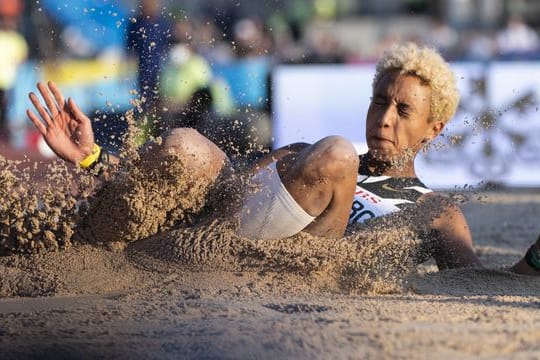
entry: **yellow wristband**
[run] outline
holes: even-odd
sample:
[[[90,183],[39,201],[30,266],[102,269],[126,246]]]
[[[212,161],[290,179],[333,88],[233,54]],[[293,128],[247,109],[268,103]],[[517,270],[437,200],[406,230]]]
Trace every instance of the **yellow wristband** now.
[[[94,143],[91,153],[86,158],[82,160],[79,164],[82,168],[86,169],[90,167],[95,164],[98,160],[100,156],[101,152],[101,147]]]

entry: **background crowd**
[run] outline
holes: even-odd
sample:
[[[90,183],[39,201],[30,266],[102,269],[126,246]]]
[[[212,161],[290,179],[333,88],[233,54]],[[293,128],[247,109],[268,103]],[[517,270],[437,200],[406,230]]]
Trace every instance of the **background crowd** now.
[[[127,0],[114,2],[103,0],[70,1],[64,0],[0,0],[0,98],[1,104],[0,135],[21,149],[28,145],[27,136],[23,140],[17,136],[25,126],[16,111],[9,111],[17,94],[14,88],[23,84],[20,73],[35,69],[58,68],[63,62],[92,61],[122,65],[121,75],[129,81],[127,88],[134,88],[126,96],[140,100],[136,105],[145,113],[148,133],[154,135],[170,126],[188,126],[197,128],[215,140],[230,145],[230,150],[243,150],[254,142],[263,147],[271,146],[271,123],[272,117],[271,74],[274,67],[280,64],[370,63],[374,61],[389,43],[407,40],[434,46],[449,60],[536,60],[540,58],[540,42],[537,30],[540,26],[540,7],[535,1],[517,0],[383,0],[371,1],[349,0],[288,0],[244,1],[211,0],[202,2],[187,1]],[[89,103],[87,111],[108,112]],[[239,126],[221,126],[223,122]],[[119,92],[117,88],[107,90]]]

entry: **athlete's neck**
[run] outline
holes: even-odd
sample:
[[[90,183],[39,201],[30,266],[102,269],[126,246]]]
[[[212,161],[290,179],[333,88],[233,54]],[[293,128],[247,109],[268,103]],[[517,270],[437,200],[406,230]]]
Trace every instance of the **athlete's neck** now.
[[[367,168],[370,174],[380,176],[403,177],[416,177],[414,165],[414,159],[406,158],[399,158],[388,160],[383,160],[378,158],[369,152],[363,156],[362,161],[365,161],[367,165]]]

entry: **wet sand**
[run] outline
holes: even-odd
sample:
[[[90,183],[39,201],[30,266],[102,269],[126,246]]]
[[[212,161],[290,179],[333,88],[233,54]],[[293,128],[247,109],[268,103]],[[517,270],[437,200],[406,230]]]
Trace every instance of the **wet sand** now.
[[[130,244],[125,249],[90,245],[77,245],[62,251],[33,255],[13,255],[0,258],[0,297],[0,355],[2,359],[19,358],[354,358],[539,358],[540,351],[540,279],[514,275],[500,269],[517,261],[540,231],[540,196],[536,190],[476,194],[462,206],[472,230],[477,252],[488,269],[438,271],[431,261],[405,274],[398,285],[385,278],[369,287],[344,287],[337,277],[336,262],[317,263],[323,252],[311,252],[309,269],[299,266],[285,269],[246,262],[234,268],[210,265],[195,269],[189,264],[176,261],[175,253],[163,259],[140,250],[149,249],[143,242]],[[178,239],[180,234],[174,233],[168,239]]]

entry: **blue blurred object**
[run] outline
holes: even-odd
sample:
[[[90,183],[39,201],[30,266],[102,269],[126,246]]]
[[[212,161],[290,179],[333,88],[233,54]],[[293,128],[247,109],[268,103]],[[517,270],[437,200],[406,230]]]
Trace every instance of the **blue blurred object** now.
[[[65,27],[71,26],[79,29],[81,34],[98,49],[102,49],[113,46],[124,47],[126,26],[128,11],[119,1],[95,0],[42,0],[41,2],[45,11],[58,22]]]
[[[245,107],[249,106],[258,109],[264,108],[268,101],[268,92],[267,85],[270,68],[270,60],[266,57],[259,57],[261,58],[245,59],[239,60],[232,63],[220,64],[212,64],[215,78],[223,78],[230,87],[230,91],[236,105],[240,107]]]
[[[37,63],[34,61],[28,61],[20,65],[14,84],[16,85],[10,91],[8,106],[8,111],[6,120],[10,136],[9,140],[12,147],[16,149],[24,149],[27,145],[27,127],[28,121],[25,113],[26,109],[31,107],[31,103],[28,99],[28,93],[34,89],[36,84],[39,80],[38,72],[35,70]]]
[[[172,34],[173,24],[158,11],[156,15],[151,9],[149,13],[144,13],[145,6],[142,6],[142,12],[137,15],[129,24],[127,28],[127,47],[136,55],[138,67],[138,86],[139,96],[144,100],[141,105],[144,109],[152,109],[160,101],[159,86],[159,75],[163,65],[167,60],[172,39]]]

